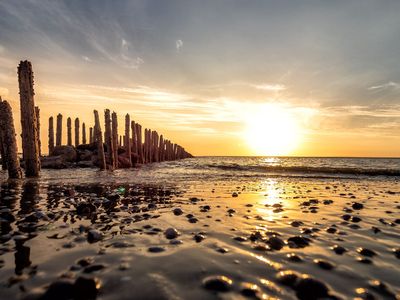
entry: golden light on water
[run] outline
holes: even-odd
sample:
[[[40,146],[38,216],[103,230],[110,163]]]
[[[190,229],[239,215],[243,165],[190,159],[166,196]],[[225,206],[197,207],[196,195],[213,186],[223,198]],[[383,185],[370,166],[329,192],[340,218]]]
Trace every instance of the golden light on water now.
[[[283,107],[271,104],[273,105],[265,105],[256,110],[253,111],[247,115],[245,120],[246,126],[245,138],[250,148],[254,151],[256,155],[271,156],[287,155],[292,153],[296,148],[300,141],[300,127],[291,113]]]

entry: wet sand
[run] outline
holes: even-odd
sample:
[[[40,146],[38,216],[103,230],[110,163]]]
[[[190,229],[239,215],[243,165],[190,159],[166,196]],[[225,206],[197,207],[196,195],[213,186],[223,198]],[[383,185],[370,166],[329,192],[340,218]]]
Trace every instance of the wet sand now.
[[[191,180],[177,179],[173,182],[142,182],[122,183],[117,179],[96,181],[95,176],[89,183],[69,182],[62,184],[44,178],[40,181],[2,182],[0,206],[1,231],[0,242],[0,299],[268,299],[395,299],[399,299],[400,287],[400,184],[398,180],[289,178],[281,177],[244,178],[217,180]]]

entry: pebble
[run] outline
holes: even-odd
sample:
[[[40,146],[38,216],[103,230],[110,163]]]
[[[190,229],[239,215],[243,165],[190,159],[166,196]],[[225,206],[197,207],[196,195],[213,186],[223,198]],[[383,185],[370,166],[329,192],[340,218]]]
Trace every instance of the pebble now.
[[[89,243],[94,243],[99,241],[103,239],[103,235],[100,231],[96,230],[89,230],[87,235],[87,239]]]
[[[359,247],[361,248],[357,248],[357,252],[362,255],[365,256],[369,257],[373,257],[373,256],[377,255],[375,251],[365,248]]]
[[[233,281],[229,278],[225,276],[219,275],[215,275],[213,276],[209,276],[203,279],[202,286],[206,289],[219,292],[227,292],[231,290],[232,289]]]
[[[346,252],[347,252],[347,249],[339,245],[335,245],[332,247],[331,248],[336,254],[341,255]]]
[[[386,297],[393,298],[391,299],[395,299],[397,298],[394,292],[390,289],[388,285],[381,281],[377,280],[370,280],[368,283],[371,288],[380,294]]]
[[[332,270],[335,266],[331,263],[327,261],[319,259],[314,259],[314,263],[316,264],[321,268],[325,270]]]
[[[396,248],[392,249],[392,251],[396,258],[400,259],[400,248]]]
[[[303,260],[300,256],[294,253],[288,253],[286,256],[289,261],[296,262],[302,262]]]
[[[300,275],[297,272],[289,270],[284,270],[286,271],[282,271],[278,272],[277,276],[277,281],[284,285],[290,286],[293,287],[296,283]]]
[[[271,247],[271,249],[277,250],[281,250],[284,247],[285,243],[283,240],[276,236],[273,236],[269,238],[266,243]]]
[[[85,277],[82,276],[77,278],[74,284],[74,299],[96,299],[98,291],[98,289],[100,286],[100,282],[97,278]],[[53,298],[56,299],[61,299],[59,298]]]
[[[178,230],[176,229],[171,227],[171,228],[166,229],[164,233],[165,237],[168,239],[173,239],[177,238],[180,234]]]
[[[253,283],[245,282],[244,282],[240,284],[240,291],[243,296],[254,299],[265,299],[264,295],[265,296],[259,286]]]
[[[245,238],[247,237],[237,236],[233,238],[235,240],[239,242],[243,242],[247,241],[247,238]]]
[[[301,236],[292,236],[294,237],[290,237],[287,241],[288,241],[288,245],[292,248],[303,248],[309,245],[309,239]]]
[[[295,288],[297,297],[302,300],[315,300],[328,297],[329,295],[329,290],[327,286],[323,282],[313,278],[306,276],[308,275],[303,275],[297,282],[294,288]]]
[[[179,216],[183,214],[183,210],[180,208],[177,208],[173,209],[173,211],[174,215]]]
[[[158,246],[151,246],[153,247],[149,247],[148,250],[149,252],[153,253],[157,253],[164,252],[165,250],[165,248]]]
[[[90,265],[86,267],[85,267],[83,272],[86,273],[91,273],[102,270],[102,269],[106,268],[106,266],[102,264],[94,264]]]
[[[362,203],[354,202],[352,204],[352,208],[355,210],[360,210],[364,208],[364,205]]]
[[[193,237],[196,242],[199,243],[205,239],[205,236],[202,234],[195,234],[194,237]]]

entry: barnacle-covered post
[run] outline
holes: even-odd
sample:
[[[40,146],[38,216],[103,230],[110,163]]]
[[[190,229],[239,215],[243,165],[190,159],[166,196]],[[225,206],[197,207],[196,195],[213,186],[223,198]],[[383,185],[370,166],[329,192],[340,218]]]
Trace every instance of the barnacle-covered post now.
[[[100,169],[102,170],[106,169],[106,165],[104,149],[103,140],[100,124],[98,111],[96,110],[94,110],[95,124],[95,132],[97,144],[98,152],[98,161]]]
[[[9,176],[9,178],[16,179],[22,178],[22,174],[19,161],[17,148],[16,137],[13,118],[12,111],[10,104],[6,101],[0,101],[0,136],[3,143],[4,151],[2,158],[6,163]]]
[[[40,166],[37,122],[36,117],[34,100],[33,77],[32,67],[30,61],[21,61],[18,67],[18,75],[20,99],[22,134],[22,140],[23,156],[25,163],[25,175],[28,177],[35,177],[39,176]]]

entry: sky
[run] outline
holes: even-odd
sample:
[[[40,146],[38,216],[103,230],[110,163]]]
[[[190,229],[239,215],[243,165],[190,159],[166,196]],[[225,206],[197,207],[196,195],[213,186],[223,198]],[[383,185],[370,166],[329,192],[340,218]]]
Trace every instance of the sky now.
[[[61,112],[66,117],[78,117],[89,125],[93,124],[93,108],[102,112],[105,108],[116,111],[121,120],[126,113],[145,127],[158,131],[196,155],[263,155],[275,138],[285,140],[278,154],[305,156],[400,156],[400,0],[277,1],[269,0],[131,0],[84,0],[0,0],[0,95],[12,104],[17,131],[20,131],[17,67],[19,61],[27,59],[32,62],[35,79],[35,102],[41,109],[43,152],[47,150],[47,118]],[[296,136],[285,133],[296,130]],[[258,143],[269,138],[269,144]],[[275,123],[263,121],[273,119]],[[286,120],[294,126],[288,127]]]

